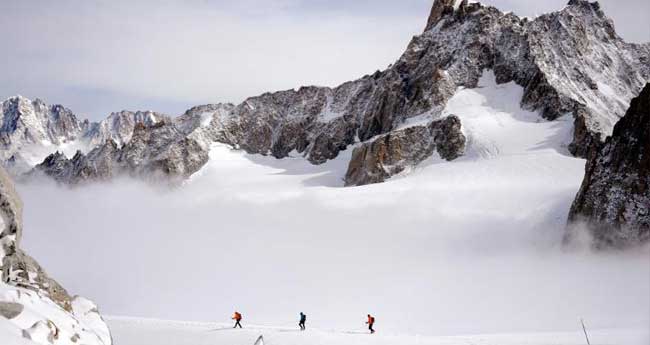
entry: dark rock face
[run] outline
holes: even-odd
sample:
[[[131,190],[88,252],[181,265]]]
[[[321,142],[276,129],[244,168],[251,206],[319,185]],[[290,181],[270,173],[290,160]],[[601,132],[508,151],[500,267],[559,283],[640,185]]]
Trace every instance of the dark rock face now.
[[[53,178],[57,181],[69,184],[76,184],[87,181],[104,181],[114,177],[116,172],[114,160],[118,155],[118,148],[116,143],[109,139],[104,145],[98,146],[86,155],[82,154],[79,150],[70,160],[63,154],[59,152],[50,155],[40,164],[36,166],[32,174],[41,173]]]
[[[650,84],[647,84],[639,96],[632,100],[630,107],[626,114],[616,125],[612,136],[608,138],[602,148],[594,153],[587,162],[585,178],[571,209],[569,219],[570,224],[567,238],[570,242],[578,228],[572,225],[579,222],[585,225],[593,237],[595,246],[601,248],[610,247],[621,248],[650,242]]]
[[[578,107],[575,112],[574,127],[574,139],[568,148],[570,152],[576,156],[585,158],[590,156],[602,147],[602,135],[601,133],[590,130],[590,124],[588,123],[590,114],[584,107]]]
[[[127,144],[123,146],[119,153],[118,163],[125,167],[131,174],[140,175],[151,175],[155,178],[175,177],[186,178],[201,168],[208,160],[208,152],[196,141],[183,135],[172,122],[163,121],[152,127],[146,127],[142,125],[136,126],[132,139]]]
[[[36,166],[33,173],[42,173],[60,182],[73,185],[90,181],[106,181],[122,174],[153,180],[169,180],[173,182],[178,179],[184,179],[200,169],[208,160],[208,150],[194,139],[186,136],[169,120],[162,120],[148,127],[141,123],[136,124],[130,141],[120,148],[113,140],[109,139],[103,144],[96,147],[86,155],[78,151],[73,158],[69,159],[62,154],[58,152],[47,157],[44,162]]]
[[[21,314],[24,309],[23,305],[19,303],[10,302],[6,302],[0,301],[0,316],[2,316],[6,318],[7,319],[12,319],[16,317]]]
[[[443,119],[434,121],[427,125],[418,125],[400,129],[378,137],[374,140],[363,144],[355,149],[347,172],[345,182],[346,186],[358,186],[383,182],[388,178],[417,165],[431,156],[434,152],[438,152],[441,158],[451,161],[462,155],[465,149],[466,139],[461,130],[461,124],[459,118],[453,115]]]
[[[435,0],[430,13],[425,30],[426,31],[434,27],[440,20],[445,14],[453,13],[454,9],[454,5],[457,0]],[[467,4],[467,0],[462,3],[466,6]]]

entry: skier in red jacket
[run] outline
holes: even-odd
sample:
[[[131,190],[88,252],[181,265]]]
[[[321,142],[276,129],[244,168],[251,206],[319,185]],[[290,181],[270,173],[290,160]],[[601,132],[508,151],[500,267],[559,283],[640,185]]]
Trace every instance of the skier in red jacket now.
[[[232,328],[240,327],[238,328],[242,328],[242,326],[240,322],[242,319],[242,314],[236,311],[233,316],[232,319],[236,321],[235,326]]]
[[[374,331],[373,326],[375,322],[375,318],[369,314],[366,316],[368,317],[368,321],[365,323],[368,324],[369,329],[372,335],[373,334],[375,333],[375,329]]]

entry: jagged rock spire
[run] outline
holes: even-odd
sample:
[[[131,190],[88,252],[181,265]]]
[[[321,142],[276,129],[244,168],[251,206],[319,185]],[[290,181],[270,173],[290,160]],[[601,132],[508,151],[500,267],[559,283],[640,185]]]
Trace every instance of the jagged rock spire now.
[[[431,10],[430,14],[425,31],[429,30],[431,28],[436,25],[445,14],[453,12],[455,3],[459,0],[435,0]],[[462,0],[465,2],[468,0]]]

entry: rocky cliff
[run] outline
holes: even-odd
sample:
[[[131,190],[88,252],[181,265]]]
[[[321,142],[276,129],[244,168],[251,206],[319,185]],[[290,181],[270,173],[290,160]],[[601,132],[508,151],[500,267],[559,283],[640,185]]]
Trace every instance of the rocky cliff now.
[[[520,102],[525,109],[538,111],[542,117],[552,121],[567,113],[575,118],[575,130],[570,150],[574,155],[585,157],[601,144],[624,113],[630,101],[650,78],[650,46],[625,43],[616,33],[612,21],[606,17],[598,4],[580,0],[571,0],[562,10],[530,19],[502,12],[496,8],[466,1],[435,0],[424,33],[413,38],[404,54],[389,68],[333,88],[312,86],[253,97],[238,105],[227,104],[207,105],[192,108],[179,118],[164,121],[166,130],[184,135],[189,141],[184,141],[177,135],[167,135],[168,145],[158,141],[154,150],[132,150],[128,153],[121,152],[110,162],[119,167],[116,171],[145,176],[148,170],[175,178],[188,177],[204,159],[198,149],[207,150],[211,142],[224,143],[251,153],[283,158],[293,151],[297,151],[313,164],[322,164],[354,145],[372,146],[375,140],[386,140],[386,135],[398,130],[413,117],[426,118],[429,123],[440,120],[446,103],[459,88],[474,88],[485,69],[492,70],[500,83],[514,81],[526,90]],[[38,169],[62,181],[72,183],[114,175],[74,167],[95,165],[89,152],[95,147],[108,145],[105,139],[111,139],[120,147],[129,143],[130,126],[126,126],[126,135],[111,135],[111,130],[97,131],[97,125],[79,124],[83,138],[89,133],[102,132],[93,143],[97,145],[82,151],[80,156],[66,163],[59,157],[49,157]],[[374,171],[358,172],[369,166],[357,160],[376,161],[386,159],[366,156],[380,151],[369,150],[363,155],[354,155],[349,168],[359,173],[349,174],[347,185],[361,185],[385,179],[361,178],[376,175]],[[138,118],[145,132],[161,132],[160,128]],[[5,155],[5,163],[16,165],[16,157]],[[11,139],[6,142],[9,148],[20,147]],[[74,129],[68,137],[80,137]],[[21,135],[11,134],[11,138],[22,140]],[[145,161],[152,158],[158,161],[151,164]],[[144,138],[151,134],[141,133]]]
[[[572,206],[569,217],[570,225],[567,240],[571,240],[577,236],[576,232],[586,228],[593,238],[595,247],[624,247],[642,244],[650,242],[650,84],[647,84],[639,96],[631,101],[631,105],[625,116],[616,124],[612,136],[607,139],[604,145],[591,156],[586,165],[586,174],[579,192]]]
[[[234,108],[228,116],[229,125],[220,130],[230,135],[228,142],[253,153],[272,154],[280,159],[293,149],[303,153],[313,163],[317,164],[336,156],[339,151],[358,141],[364,142],[376,140],[400,127],[408,119],[425,114],[433,121],[439,117],[447,101],[459,87],[473,88],[485,69],[492,69],[500,83],[514,81],[526,89],[521,104],[526,108],[539,111],[543,117],[553,120],[564,114],[572,114],[576,120],[576,130],[571,149],[574,154],[584,156],[606,136],[610,134],[613,126],[624,113],[629,101],[650,77],[645,61],[649,58],[645,47],[626,43],[616,35],[612,22],[604,15],[598,4],[585,1],[572,1],[563,10],[530,20],[501,12],[495,8],[475,3],[441,0],[435,2],[425,32],[414,38],[401,58],[388,69],[332,89],[311,87],[254,97]],[[351,165],[359,166],[358,162],[351,161]],[[364,184],[360,179],[353,184]]]
[[[354,149],[349,167],[345,177],[346,185],[350,186],[384,182],[387,179],[417,165],[437,152],[439,157],[450,161],[456,159],[464,153],[466,143],[466,139],[461,130],[461,123],[459,118],[453,115],[443,119],[434,121],[426,125],[418,125],[405,127],[380,136],[373,141],[365,143]]]
[[[50,277],[35,260],[23,252],[20,246],[22,231],[22,204],[9,177],[4,170],[0,167],[0,259],[2,272],[0,286],[0,322],[10,322],[19,335],[40,344],[86,344],[111,345],[111,340],[109,331],[93,303],[79,296],[71,297],[65,289]]]

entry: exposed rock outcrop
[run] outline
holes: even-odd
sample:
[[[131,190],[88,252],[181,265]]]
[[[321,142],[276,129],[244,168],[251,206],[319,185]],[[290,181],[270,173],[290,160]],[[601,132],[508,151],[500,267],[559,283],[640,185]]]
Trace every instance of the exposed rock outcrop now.
[[[0,301],[0,316],[10,320],[15,318],[20,315],[23,311],[24,310],[24,306],[22,304],[13,302],[8,302]]]
[[[464,154],[466,139],[461,130],[461,124],[459,118],[452,115],[440,120],[434,121],[427,125],[418,125],[406,127],[381,136],[356,148],[353,152],[351,161],[346,176],[346,186],[357,186],[383,182],[388,178],[417,165],[437,152],[442,159],[453,160]]]
[[[454,13],[454,4],[459,0],[436,0],[433,5],[425,29],[425,31],[432,29],[446,14]],[[464,5],[465,7],[468,1],[464,1]]]
[[[607,139],[605,144],[590,157],[586,165],[586,173],[583,183],[570,211],[568,241],[572,240],[585,226],[593,238],[595,246],[600,248],[609,247],[621,248],[650,242],[650,84],[647,84],[639,96],[632,100],[630,107],[625,116],[616,124],[612,136]]]

